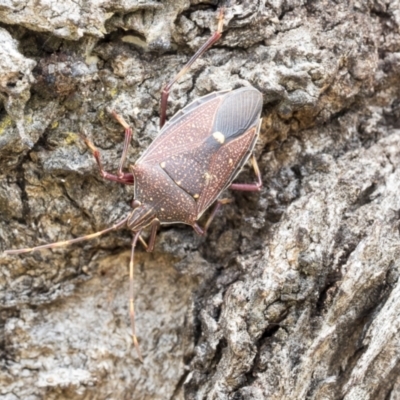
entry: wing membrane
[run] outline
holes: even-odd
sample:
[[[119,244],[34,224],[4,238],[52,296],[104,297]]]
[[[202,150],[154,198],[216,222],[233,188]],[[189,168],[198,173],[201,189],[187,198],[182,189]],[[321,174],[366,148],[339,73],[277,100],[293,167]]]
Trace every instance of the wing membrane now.
[[[262,97],[260,92],[251,87],[246,87],[226,94],[224,99],[219,108],[213,127],[213,132],[222,132],[225,137],[225,141],[228,142],[242,135],[252,127],[258,124],[262,107]]]

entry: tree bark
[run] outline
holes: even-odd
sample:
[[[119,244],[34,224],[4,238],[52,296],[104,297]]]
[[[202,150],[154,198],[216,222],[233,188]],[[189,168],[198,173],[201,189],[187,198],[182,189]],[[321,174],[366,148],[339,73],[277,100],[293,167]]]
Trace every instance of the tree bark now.
[[[400,285],[399,281],[400,151],[399,109],[400,61],[400,2],[396,0],[305,1],[301,0],[231,1],[227,4],[223,36],[173,88],[169,101],[168,118],[197,98],[215,91],[252,85],[264,94],[263,123],[255,151],[264,185],[260,193],[226,192],[233,202],[224,206],[204,238],[197,236],[189,226],[173,225],[161,228],[153,254],[138,246],[135,257],[136,321],[144,361],[141,365],[131,340],[128,307],[128,273],[131,233],[124,229],[78,245],[15,256],[0,254],[0,335],[1,341],[0,399],[242,399],[391,400],[400,399]],[[171,79],[217,27],[217,2],[204,0],[104,2],[86,1],[0,3],[0,250],[28,247],[85,235],[111,226],[129,213],[134,188],[103,180],[79,133],[84,132],[100,150],[106,171],[116,171],[122,150],[123,130],[111,116],[112,109],[124,116],[135,130],[128,162],[132,164],[158,134],[160,94],[164,84]],[[248,165],[237,180],[248,183],[255,179]]]

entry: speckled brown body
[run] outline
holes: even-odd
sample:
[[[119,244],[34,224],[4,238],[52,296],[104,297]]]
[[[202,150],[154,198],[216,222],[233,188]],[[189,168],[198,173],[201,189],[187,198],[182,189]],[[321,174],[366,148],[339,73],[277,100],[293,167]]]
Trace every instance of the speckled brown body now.
[[[156,217],[161,224],[184,223],[193,226],[207,208],[217,199],[219,195],[234,179],[250,156],[258,136],[262,99],[260,92],[253,88],[243,88],[233,91],[217,92],[203,97],[192,103],[177,114],[164,126],[159,135],[135,164],[130,168],[134,176],[135,192],[135,200],[152,208]]]

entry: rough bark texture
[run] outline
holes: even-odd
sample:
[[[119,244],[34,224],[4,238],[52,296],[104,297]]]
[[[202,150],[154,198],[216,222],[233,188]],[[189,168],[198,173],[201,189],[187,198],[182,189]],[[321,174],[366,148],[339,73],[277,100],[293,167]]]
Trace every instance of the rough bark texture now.
[[[231,1],[227,8],[224,36],[173,89],[169,104],[169,117],[197,97],[214,91],[252,85],[264,94],[263,126],[256,150],[265,186],[259,194],[227,193],[233,200],[215,220],[206,238],[197,237],[190,227],[176,225],[161,229],[153,255],[137,248],[135,285],[138,334],[145,360],[140,364],[131,342],[127,300],[130,233],[122,230],[80,245],[19,256],[0,255],[0,399],[304,399],[400,399],[400,283],[399,279],[400,153],[399,107],[400,63],[400,4],[399,0],[323,1],[289,0]],[[101,150],[106,170],[115,170],[122,150],[123,131],[109,114],[113,108],[131,122],[135,133],[129,157],[131,164],[158,133],[160,90],[216,28],[216,1],[88,1],[0,1],[0,250],[23,247],[79,236],[105,228],[129,213],[133,188],[101,180],[93,158],[78,135],[83,129]],[[248,167],[239,177],[242,182],[255,179]]]

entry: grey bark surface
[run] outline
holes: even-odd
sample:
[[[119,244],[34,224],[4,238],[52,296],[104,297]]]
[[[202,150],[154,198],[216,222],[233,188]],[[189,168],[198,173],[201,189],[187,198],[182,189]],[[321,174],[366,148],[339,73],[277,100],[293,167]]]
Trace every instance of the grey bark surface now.
[[[78,245],[17,256],[0,255],[0,399],[238,399],[395,400],[400,399],[400,230],[400,2],[396,0],[326,1],[285,0],[231,1],[227,8],[223,37],[173,88],[169,103],[168,117],[198,97],[216,91],[253,85],[264,95],[263,122],[255,152],[265,184],[260,193],[226,192],[233,201],[221,210],[205,238],[198,237],[189,226],[174,225],[160,229],[155,250],[151,255],[138,246],[135,262],[137,329],[145,363],[140,363],[131,341],[128,308],[128,268],[131,234],[124,229]],[[100,148],[105,169],[115,172],[122,149],[123,131],[110,115],[114,109],[128,120],[135,131],[128,157],[131,164],[158,134],[160,92],[164,84],[171,79],[216,27],[217,1],[50,1],[0,2],[0,251],[68,239],[104,229],[128,214],[134,189],[101,179],[93,157],[79,136],[82,131]],[[247,166],[237,181],[250,182],[255,178]]]

